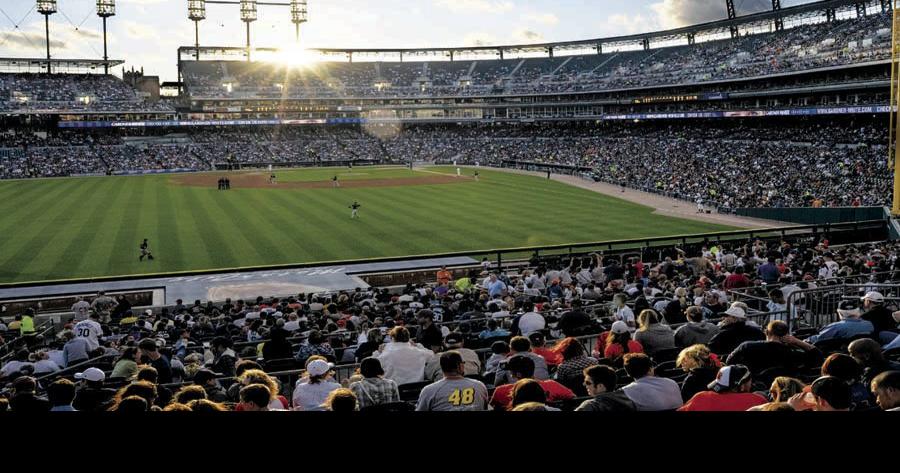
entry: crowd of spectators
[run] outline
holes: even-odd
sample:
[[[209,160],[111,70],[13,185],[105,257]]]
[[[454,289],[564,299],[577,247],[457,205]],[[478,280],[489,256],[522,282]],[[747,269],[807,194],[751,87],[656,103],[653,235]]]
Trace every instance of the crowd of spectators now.
[[[536,259],[514,271],[497,270],[487,259],[476,269],[457,271],[441,268],[427,284],[251,300],[183,303],[157,310],[135,311],[124,297],[116,300],[102,294],[93,300],[77,300],[61,333],[39,332],[30,308],[0,329],[9,338],[0,371],[3,385],[0,409],[22,412],[58,410],[141,412],[151,410],[179,411],[388,410],[448,411],[510,410],[591,411],[898,410],[900,402],[898,351],[900,315],[894,300],[874,291],[844,298],[830,318],[817,325],[804,325],[802,313],[789,316],[781,302],[793,292],[835,284],[835,277],[851,277],[887,287],[898,280],[898,245],[890,243],[830,247],[827,240],[770,241],[749,240],[744,243],[661,249],[647,258],[592,254],[584,257]],[[758,309],[743,295],[769,290],[771,305]]]
[[[49,110],[64,112],[86,111],[103,112],[121,111],[126,112],[175,112],[171,106],[160,103],[156,104],[146,103],[133,88],[115,76],[98,74],[55,74],[51,75],[28,73],[9,74],[4,72],[0,77],[0,112],[15,112]]]

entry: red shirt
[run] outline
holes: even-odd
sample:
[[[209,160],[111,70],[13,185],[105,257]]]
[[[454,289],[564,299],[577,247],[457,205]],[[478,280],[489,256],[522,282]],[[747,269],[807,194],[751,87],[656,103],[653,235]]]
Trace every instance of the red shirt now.
[[[728,276],[725,281],[724,286],[726,290],[750,287],[750,281],[745,274],[736,274],[736,273]]]
[[[677,411],[745,411],[752,407],[768,403],[767,399],[757,394],[751,393],[716,393],[712,391],[704,391],[696,394],[682,407]]]
[[[639,279],[643,278],[644,268],[644,264],[641,262],[643,261],[639,261],[634,264],[635,274],[635,278]]]
[[[575,398],[575,394],[570,389],[555,381],[551,380],[536,380],[544,389],[547,398],[547,402],[556,402]],[[514,384],[506,384],[496,388],[490,403],[491,406],[500,407],[507,410],[512,400],[511,396]]]
[[[563,360],[562,355],[553,351],[553,350],[543,347],[539,348],[533,348],[531,351],[543,357],[545,361],[548,366],[557,366],[561,364]]]
[[[604,357],[611,360],[614,360],[624,355],[623,347],[619,344],[607,345],[604,351]],[[644,353],[643,348],[641,344],[634,340],[629,340],[628,345],[629,353]]]

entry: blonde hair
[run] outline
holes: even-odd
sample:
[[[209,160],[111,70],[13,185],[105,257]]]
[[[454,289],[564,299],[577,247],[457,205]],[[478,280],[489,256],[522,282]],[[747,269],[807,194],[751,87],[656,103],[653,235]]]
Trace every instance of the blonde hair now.
[[[784,376],[775,378],[770,388],[770,392],[774,402],[785,402],[794,395],[803,392],[805,386],[803,382],[797,379]]]
[[[515,412],[542,411],[549,411],[546,405],[541,403],[535,402],[527,402],[529,403],[524,403],[515,407],[510,411]]]
[[[651,325],[658,324],[660,321],[660,317],[658,313],[652,309],[646,309],[641,311],[637,318],[638,323],[640,328],[637,330],[642,332],[648,330]]]
[[[243,372],[238,379],[238,382],[246,386],[254,384],[262,384],[269,388],[271,395],[273,398],[279,395],[279,386],[275,379],[274,379],[263,371],[258,369],[253,369]]]
[[[354,411],[358,410],[359,406],[356,396],[351,389],[343,388],[339,388],[330,392],[325,401],[321,407],[329,411],[332,411],[335,404],[341,405],[348,404],[352,402]]]
[[[695,368],[713,366],[714,363],[711,357],[711,352],[707,346],[702,344],[696,344],[682,350],[679,354],[676,360],[676,365],[686,372],[688,372]]]

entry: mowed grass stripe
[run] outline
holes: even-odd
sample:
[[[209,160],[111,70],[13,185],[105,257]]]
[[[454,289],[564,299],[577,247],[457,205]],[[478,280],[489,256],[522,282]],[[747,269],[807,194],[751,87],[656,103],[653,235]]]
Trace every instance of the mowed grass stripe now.
[[[291,199],[292,194],[299,196],[306,194],[299,192],[294,193],[270,192],[265,195],[269,202],[284,211],[276,214],[280,217],[278,224],[281,228],[287,228],[287,237],[293,254],[289,261],[314,261],[323,257],[328,251],[319,243],[335,237],[333,233],[327,225],[309,225],[306,213],[301,213],[297,206],[298,201]]]
[[[349,206],[354,198],[357,199],[366,192],[355,192],[356,196],[348,196],[348,192],[340,189],[331,189],[318,191],[313,190],[300,192],[302,198],[306,204],[301,203],[302,216],[320,228],[328,229],[325,239],[319,242],[323,252],[316,260],[333,259],[352,259],[376,253],[377,249],[373,247],[365,240],[366,225],[358,221],[351,221]]]
[[[149,238],[138,233],[141,220],[147,217],[144,210],[144,201],[147,187],[155,181],[151,178],[139,178],[123,177],[122,181],[128,192],[121,201],[123,211],[118,222],[113,221],[109,224],[116,226],[116,238],[106,261],[107,272],[117,271],[121,274],[134,274],[148,272],[154,272],[150,263],[141,264],[138,260],[139,254],[139,246],[143,238]]]
[[[237,255],[243,256],[246,250],[238,252],[230,245],[228,236],[222,232],[221,225],[212,218],[211,213],[210,191],[205,189],[191,188],[187,194],[191,197],[191,203],[188,207],[193,220],[196,225],[205,250],[212,265],[206,269],[236,267],[241,265],[242,258],[238,258]]]
[[[114,180],[106,180],[96,186],[89,197],[81,203],[83,211],[90,212],[86,216],[75,221],[66,227],[48,242],[40,260],[34,260],[22,270],[27,273],[40,274],[40,278],[46,279],[53,275],[55,265],[61,265],[72,268],[83,268],[90,271],[84,264],[91,254],[89,250],[92,243],[97,236],[96,225],[106,211],[105,203],[110,200],[115,201],[122,194],[123,186],[116,184]],[[57,261],[53,266],[47,266],[46,261]]]
[[[176,208],[173,202],[172,194],[181,191],[168,184],[167,180],[161,180],[156,187],[157,220],[157,232],[156,241],[157,259],[163,271],[174,271],[180,268],[184,263],[184,243],[181,235],[183,227],[180,222],[184,218],[181,210]]]
[[[360,202],[364,206],[360,211],[360,233],[355,240],[366,239],[368,246],[377,248],[364,254],[369,257],[381,254],[396,255],[399,248],[407,249],[406,254],[420,254],[429,252],[430,245],[421,238],[421,228],[432,228],[433,224],[428,215],[415,208],[416,200],[407,196],[410,188],[392,188],[390,189],[369,189]],[[397,245],[401,240],[403,245]],[[415,226],[409,225],[415,222]]]
[[[261,261],[272,263],[282,262],[288,260],[287,254],[284,250],[284,246],[289,243],[281,233],[276,231],[278,219],[272,218],[276,215],[270,212],[269,203],[260,197],[261,192],[253,190],[232,194],[226,192],[221,196],[212,197],[210,200],[217,204],[224,214],[240,217],[243,224],[238,224],[235,229],[256,253],[261,257]],[[237,206],[234,200],[245,199],[240,201]],[[277,243],[272,237],[282,240]]]
[[[35,186],[29,190],[23,190],[13,199],[0,201],[0,207],[5,209],[0,220],[0,235],[7,235],[13,226],[21,226],[36,220],[45,215],[57,205],[63,196],[69,192],[80,188],[82,182],[75,180],[68,181],[61,180],[52,182],[42,182],[40,186]]]
[[[0,261],[0,267],[9,268],[22,268],[34,259],[38,259],[48,266],[54,266],[57,262],[42,259],[42,253],[50,238],[57,232],[64,231],[69,220],[72,220],[81,204],[82,199],[87,197],[93,190],[93,186],[87,185],[80,185],[73,190],[66,204],[62,205],[51,206],[40,218],[30,220],[29,225],[23,225],[12,240],[4,244],[4,253],[10,255]],[[27,279],[27,275],[23,275],[16,269],[11,271]]]

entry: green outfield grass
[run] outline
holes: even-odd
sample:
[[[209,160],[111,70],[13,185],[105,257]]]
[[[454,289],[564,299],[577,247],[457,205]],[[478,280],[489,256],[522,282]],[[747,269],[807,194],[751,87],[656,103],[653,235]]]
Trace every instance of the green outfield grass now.
[[[183,176],[100,177],[10,181],[0,181],[0,282],[10,282],[153,273],[437,253],[683,234],[728,230],[724,226],[652,215],[649,208],[541,178],[482,170],[480,183],[467,179],[453,184],[327,189],[277,188],[234,189],[224,193],[212,187],[192,187],[174,182]],[[432,177],[437,173],[456,174],[453,168],[431,168],[430,172],[359,167],[348,173],[346,168],[276,171],[279,181],[327,181],[337,172],[342,180]],[[138,262],[141,239],[149,238],[156,261]],[[348,206],[356,199],[363,205],[359,220],[351,220]]]

